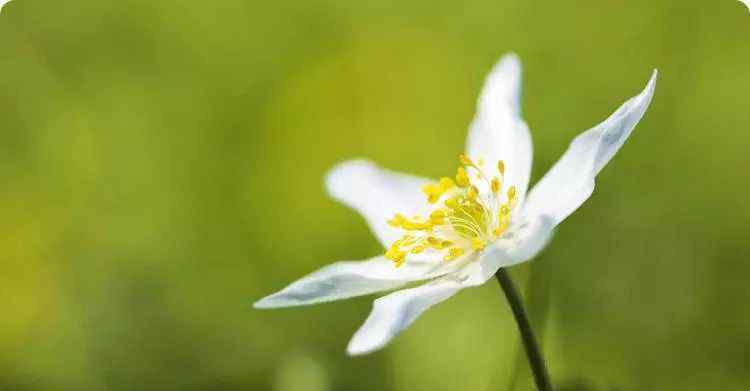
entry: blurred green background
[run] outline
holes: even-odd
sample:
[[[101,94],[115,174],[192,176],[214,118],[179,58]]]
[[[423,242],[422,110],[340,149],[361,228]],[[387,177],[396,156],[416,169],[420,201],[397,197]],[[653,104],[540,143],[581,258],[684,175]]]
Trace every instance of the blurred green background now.
[[[748,250],[750,142],[750,13],[736,0],[427,1],[275,0],[60,1],[14,0],[0,17],[0,390],[258,390],[287,391],[390,390],[532,390],[512,319],[496,283],[466,291],[429,311],[384,351],[352,360],[343,353],[349,338],[369,313],[371,297],[300,309],[257,311],[250,303],[330,261],[365,258],[381,251],[361,217],[325,197],[321,178],[331,165],[351,157],[368,157],[389,168],[435,177],[454,171],[484,76],[502,53],[516,51],[524,62],[524,112],[535,142],[534,180],[540,178],[576,134],[604,119],[622,102],[642,89],[653,67],[661,71],[652,107],[624,148],[599,177],[594,197],[560,226],[554,241],[537,261],[513,268],[513,275],[524,287],[538,333],[542,335],[554,382],[565,390],[750,390],[750,302]]]

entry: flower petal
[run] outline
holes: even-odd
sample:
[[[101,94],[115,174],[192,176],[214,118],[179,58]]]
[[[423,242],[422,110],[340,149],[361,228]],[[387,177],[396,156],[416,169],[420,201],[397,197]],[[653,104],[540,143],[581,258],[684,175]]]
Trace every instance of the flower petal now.
[[[644,114],[650,103],[653,95],[658,71],[654,72],[645,89],[638,95],[630,99],[602,123],[576,137],[561,158],[535,186],[530,192],[525,205],[523,213],[527,216],[548,215],[558,224],[578,208],[592,194],[595,183],[595,177],[599,172],[621,147]]]
[[[432,306],[450,297],[462,289],[483,284],[495,274],[500,267],[505,267],[531,259],[548,243],[554,229],[553,220],[546,216],[541,216],[517,226],[513,235],[503,238],[484,252],[477,261],[468,263],[464,268],[415,288],[400,290],[375,300],[372,312],[361,328],[356,332],[347,349],[348,353],[352,355],[366,354],[382,348],[417,319],[425,311]]]
[[[364,261],[344,261],[331,264],[296,281],[280,291],[264,298],[254,304],[254,308],[275,308],[314,304],[349,298],[398,288],[412,281],[434,278],[455,270],[451,263],[436,263],[425,261],[411,260],[397,269],[393,262],[381,256]]]
[[[493,176],[499,160],[503,160],[506,166],[505,183],[516,187],[519,201],[523,201],[528,185],[531,169],[533,150],[528,126],[521,118],[520,100],[521,88],[521,64],[516,54],[509,54],[502,57],[489,74],[478,102],[478,110],[470,127],[466,152],[469,157],[476,159],[481,157],[487,162],[485,167],[489,167]]]
[[[355,160],[342,163],[333,168],[327,176],[326,183],[329,194],[334,198],[361,213],[369,224],[373,232],[385,248],[402,236],[402,232],[386,223],[397,213],[401,213],[408,216],[417,215],[424,215],[428,208],[428,204],[421,190],[422,186],[427,183],[429,179],[398,173],[383,169],[371,162],[363,160]]]
[[[385,346],[397,335],[411,324],[426,310],[432,306],[447,299],[466,286],[457,281],[443,278],[431,282],[415,288],[401,290],[375,300],[372,312],[363,325],[354,335],[347,348],[348,354],[353,355],[367,354]]]

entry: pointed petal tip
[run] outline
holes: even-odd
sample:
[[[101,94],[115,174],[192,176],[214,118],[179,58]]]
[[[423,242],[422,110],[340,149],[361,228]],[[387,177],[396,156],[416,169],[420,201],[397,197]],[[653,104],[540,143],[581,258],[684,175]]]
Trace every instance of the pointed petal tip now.
[[[638,96],[632,99],[645,99],[645,108],[648,108],[655,91],[656,84],[658,77],[658,69],[654,69],[645,88]]]
[[[652,73],[651,77],[647,85],[648,85],[648,88],[653,89],[654,89],[658,76],[659,72],[658,69],[655,68]]]
[[[348,344],[346,350],[347,355],[352,356],[362,356],[379,350],[386,346],[397,333],[391,334],[389,338],[388,329],[380,325],[374,327],[371,323],[374,312],[378,306],[378,302],[384,298],[375,300],[373,311],[365,322],[354,334]]]
[[[347,346],[346,351],[347,355],[354,357],[366,355],[374,352],[381,349],[387,345],[388,340],[383,341],[371,340],[373,339],[368,340],[358,333],[353,336],[351,340]]]
[[[491,77],[493,75],[497,77],[501,76],[505,78],[512,77],[517,77],[521,72],[521,61],[519,56],[514,52],[508,52],[500,57],[496,64],[490,73]]]
[[[349,356],[354,357],[361,356],[367,354],[367,351],[358,346],[355,346],[351,341],[347,346],[346,350],[346,354]]]
[[[509,64],[520,65],[520,59],[519,55],[515,52],[511,51],[512,52],[508,52],[501,56],[499,63],[504,63]]]
[[[274,305],[272,296],[267,296],[265,297],[260,299],[253,303],[252,306],[253,309],[267,309],[279,307]]]
[[[260,299],[253,303],[252,307],[255,309],[272,309],[283,308],[306,305],[309,303],[301,303],[290,300],[282,291],[264,297]]]

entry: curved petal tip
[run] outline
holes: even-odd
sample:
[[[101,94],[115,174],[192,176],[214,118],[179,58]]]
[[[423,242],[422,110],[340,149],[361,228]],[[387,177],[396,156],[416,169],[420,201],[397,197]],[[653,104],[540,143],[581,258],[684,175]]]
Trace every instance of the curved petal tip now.
[[[373,309],[366,321],[354,335],[347,347],[347,354],[354,356],[371,353],[384,347],[397,335],[412,324],[422,313],[432,306],[445,300],[467,286],[459,282],[448,279],[434,281],[414,288],[397,291],[374,301]]]
[[[652,92],[655,88],[655,85],[658,77],[658,73],[659,73],[658,69],[654,69],[652,73],[651,77],[647,85],[646,90],[651,90]]]
[[[378,336],[377,337],[369,336],[371,338],[365,338],[355,335],[347,346],[346,353],[350,356],[359,356],[368,354],[381,349],[388,344],[389,340],[388,336],[384,335]]]
[[[520,71],[521,65],[520,57],[514,52],[508,52],[501,57],[497,65],[497,69],[502,68],[515,71]]]
[[[270,295],[263,298],[253,303],[252,307],[255,309],[262,309],[277,308],[281,307],[279,305],[274,303],[274,295]]]

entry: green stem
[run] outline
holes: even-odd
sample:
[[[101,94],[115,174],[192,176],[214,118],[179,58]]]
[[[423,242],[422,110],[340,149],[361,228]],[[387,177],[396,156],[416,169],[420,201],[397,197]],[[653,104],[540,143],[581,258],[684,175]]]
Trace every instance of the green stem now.
[[[495,275],[504,293],[515,318],[521,337],[522,342],[533,374],[534,380],[539,391],[552,391],[552,387],[543,357],[535,338],[527,315],[524,309],[522,299],[517,290],[508,273],[504,268],[500,268]]]

